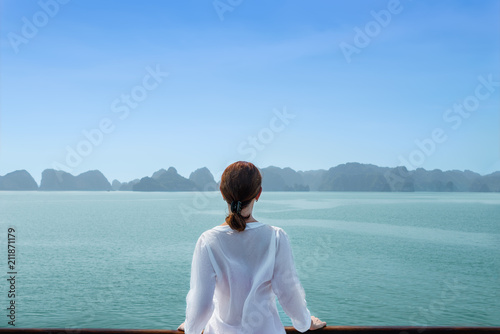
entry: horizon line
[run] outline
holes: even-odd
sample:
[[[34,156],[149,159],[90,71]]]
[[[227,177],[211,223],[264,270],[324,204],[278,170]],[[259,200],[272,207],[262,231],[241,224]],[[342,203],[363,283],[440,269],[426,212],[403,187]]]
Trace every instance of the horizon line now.
[[[331,167],[327,169],[319,168],[320,169],[298,170],[288,166],[286,167],[279,167],[274,165],[270,165],[266,167],[256,167],[260,170],[272,167],[282,169],[290,169],[296,172],[300,172],[327,171],[333,168],[343,165],[353,164],[364,165],[369,165],[381,168],[387,168],[391,169],[404,167],[409,172],[415,171],[421,169],[427,171],[433,171],[438,170],[442,172],[452,172],[450,171],[467,172],[467,171],[483,176],[490,175],[496,173],[500,171],[493,171],[486,174],[482,174],[469,169],[459,170],[461,169],[452,169],[444,170],[439,168],[427,169],[420,167],[411,170],[406,167],[401,165],[392,167],[386,166],[381,166],[370,163],[346,162]],[[196,171],[205,168],[215,177],[211,170],[207,166],[200,167],[192,171],[188,177],[178,173],[177,168],[173,166],[170,166],[166,168],[163,167],[157,170],[150,176],[149,175],[133,178],[128,181],[121,181],[115,178],[113,178],[111,182],[115,181],[115,180],[121,183],[128,182],[146,177],[152,177],[153,174],[163,169],[166,171],[171,168],[174,168],[177,174],[189,180],[190,175]],[[98,171],[104,175],[109,183],[109,178],[105,176],[100,169],[89,169],[89,170],[74,174],[65,170],[59,169],[49,168],[45,168],[42,172],[46,170],[54,170],[59,172],[63,172],[75,176],[91,171]],[[34,178],[32,174],[26,169],[17,169],[0,176],[3,177],[8,174],[18,171],[25,171]]]

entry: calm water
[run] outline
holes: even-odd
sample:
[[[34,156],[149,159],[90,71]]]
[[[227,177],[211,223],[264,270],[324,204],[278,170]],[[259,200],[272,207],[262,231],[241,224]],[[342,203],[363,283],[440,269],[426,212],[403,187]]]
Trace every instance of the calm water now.
[[[450,193],[312,193],[264,193],[255,208],[255,217],[262,222],[284,228],[290,236],[297,268],[303,284],[311,313],[333,325],[500,325],[500,194]],[[198,236],[205,230],[222,223],[226,208],[218,193],[61,192],[0,192],[1,274],[4,278],[0,284],[0,327],[7,327],[8,289],[6,240],[8,227],[15,227],[16,234],[16,326],[23,327],[175,328],[183,321],[192,252]],[[283,323],[290,325],[288,318],[282,314]]]

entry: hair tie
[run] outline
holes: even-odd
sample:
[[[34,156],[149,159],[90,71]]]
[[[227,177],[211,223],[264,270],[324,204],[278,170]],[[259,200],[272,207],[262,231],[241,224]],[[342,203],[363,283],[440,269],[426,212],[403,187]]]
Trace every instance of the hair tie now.
[[[242,209],[242,203],[239,201],[233,201],[231,204],[231,212],[235,213],[240,214]]]

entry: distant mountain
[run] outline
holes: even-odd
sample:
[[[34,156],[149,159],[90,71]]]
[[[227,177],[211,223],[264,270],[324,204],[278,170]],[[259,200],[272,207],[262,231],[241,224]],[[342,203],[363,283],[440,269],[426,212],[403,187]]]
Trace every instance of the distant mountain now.
[[[115,179],[111,182],[112,190],[117,191],[132,191],[134,185],[138,183],[139,183],[140,180],[139,179],[135,179],[131,181],[127,182],[123,182],[123,183]]]
[[[260,169],[263,179],[263,191],[357,191],[408,192],[417,191],[440,192],[500,192],[500,172],[495,172],[484,176],[468,170],[464,171],[453,170],[449,171],[417,169],[409,172],[405,167],[380,167],[372,164],[346,163],[324,170],[296,171],[290,168],[282,168],[271,166]],[[83,190],[106,191],[112,190],[127,191],[218,191],[219,186],[211,172],[206,167],[200,168],[191,173],[188,179],[178,174],[174,166],[167,169],[160,169],[151,176],[126,182],[115,180],[111,184],[99,170],[88,171],[76,176],[66,172],[47,169],[42,172],[42,180],[39,188],[29,172],[23,170],[15,171],[0,177],[0,190]]]
[[[411,172],[408,171],[407,168],[403,166],[392,168],[387,168],[381,167],[384,172],[384,176],[391,190],[397,192],[411,192],[415,191],[415,182]]]
[[[114,179],[111,184],[112,190],[116,191],[120,190],[120,188],[122,185],[123,184],[119,181],[115,179]]]
[[[18,170],[13,172],[12,172],[0,177],[0,190],[37,190],[38,186],[36,182],[30,174],[25,170]]]
[[[323,176],[321,184],[318,190],[323,191],[391,191],[390,185],[384,176],[385,170],[374,165],[354,163],[349,163],[336,166],[329,169]]]
[[[330,168],[327,172],[323,174],[318,190],[323,191],[379,191],[383,192],[392,191],[414,191],[414,182],[413,178],[408,172],[405,167],[390,168],[386,167],[379,167],[371,164],[347,163]]]
[[[167,170],[166,170],[162,168],[162,169],[159,170],[153,173],[152,178],[156,180],[158,180],[163,174],[167,173]]]
[[[442,171],[438,169],[428,171],[422,168],[419,168],[411,173],[415,182],[415,191],[426,191],[437,192],[448,191],[446,192],[455,191],[469,191],[472,183],[477,179],[482,178],[479,174],[468,171],[463,172],[455,170],[449,171]]]
[[[145,177],[141,179],[140,180],[140,181],[132,186],[132,190],[135,191],[153,192],[162,191],[168,191],[168,189],[163,185],[159,182],[151,177]]]
[[[470,186],[468,190],[475,192],[500,192],[500,172],[494,172],[494,173],[479,177],[475,179]]]
[[[302,179],[305,185],[308,185],[311,191],[318,191],[321,185],[321,182],[325,173],[328,171],[322,169],[321,170],[301,171],[296,172],[303,177],[302,178]]]
[[[268,191],[375,191],[414,191],[412,178],[405,175],[404,181],[401,181],[401,172],[408,173],[405,167],[391,168],[386,168],[370,165],[355,163],[349,163],[330,168],[328,171],[324,170],[300,171],[297,172],[290,168],[279,168],[273,166],[261,169],[263,177],[263,190]],[[386,174],[389,174],[398,181],[388,179]]]
[[[108,191],[112,189],[111,185],[104,175],[98,170],[93,170],[82,173],[75,177],[78,190],[86,190],[91,191],[100,190],[104,190]]]
[[[268,191],[295,191],[299,190],[324,191],[376,191],[387,192],[391,191],[400,192],[424,191],[435,192],[462,192],[467,191],[500,192],[500,172],[498,172],[483,176],[468,170],[464,171],[453,170],[449,171],[442,171],[438,169],[429,171],[421,168],[410,172],[403,166],[393,168],[376,166],[371,164],[347,163],[333,167],[328,170],[296,171],[289,168],[280,168],[272,166],[260,169],[263,176],[263,190]]]
[[[213,175],[208,168],[204,167],[198,169],[190,174],[189,179],[191,181],[196,185],[197,190],[202,191],[210,191],[217,190],[220,188],[215,181]]]
[[[39,190],[59,190],[57,191],[66,190],[76,190],[76,185],[75,176],[63,171],[57,171],[53,169],[47,169],[42,172],[42,177]]]
[[[58,171],[51,169],[47,169],[42,172],[42,178],[39,190],[56,191],[72,190],[75,191],[108,191],[112,189],[111,185],[109,182],[101,172],[97,170],[88,171],[73,177],[72,174],[62,171]]]
[[[134,180],[127,182],[122,182],[118,190],[121,191],[131,191],[133,190],[133,186],[140,182],[140,180],[138,179],[134,179]]]
[[[309,191],[310,189],[309,185],[306,185],[303,178],[301,174],[297,172],[290,168],[282,168],[272,166],[261,169],[262,179],[262,187],[264,191]]]
[[[139,182],[133,185],[132,190],[135,191],[193,191],[198,189],[194,182],[179,175],[174,167],[171,167],[167,170],[161,169],[153,174],[152,177],[146,177],[142,178]]]

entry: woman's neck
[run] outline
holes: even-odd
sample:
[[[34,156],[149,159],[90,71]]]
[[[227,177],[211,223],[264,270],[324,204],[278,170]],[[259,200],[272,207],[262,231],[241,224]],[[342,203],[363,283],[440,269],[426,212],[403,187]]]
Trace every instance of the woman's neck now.
[[[245,217],[245,216],[249,216],[250,217],[245,220],[246,223],[257,222],[258,222],[252,215],[254,203],[255,203],[255,199],[254,199],[241,211],[241,215]],[[228,205],[228,211],[231,212],[231,207],[229,203],[227,203]],[[228,225],[225,221],[224,223],[220,225]]]

